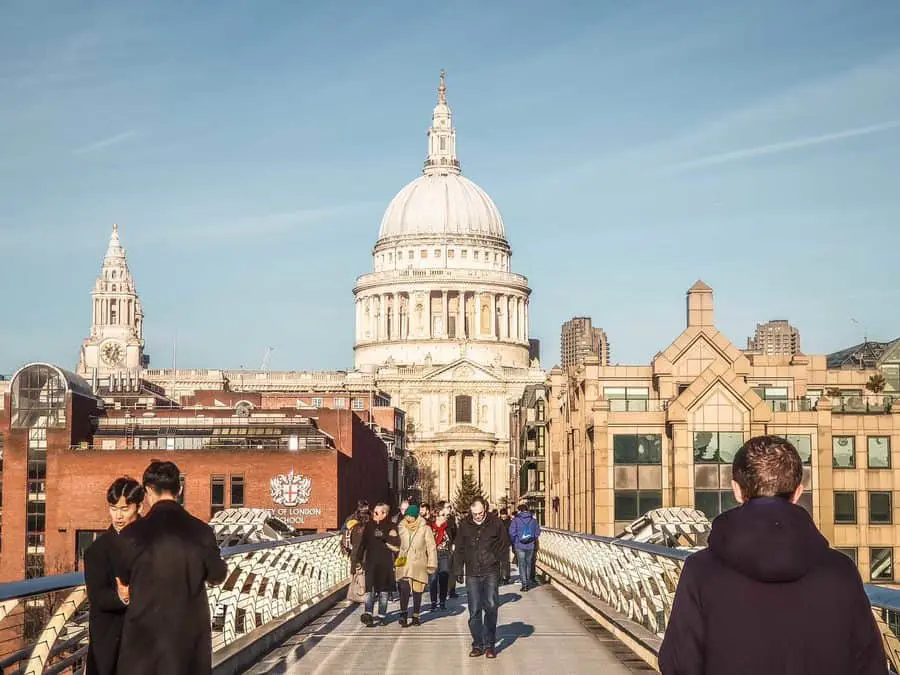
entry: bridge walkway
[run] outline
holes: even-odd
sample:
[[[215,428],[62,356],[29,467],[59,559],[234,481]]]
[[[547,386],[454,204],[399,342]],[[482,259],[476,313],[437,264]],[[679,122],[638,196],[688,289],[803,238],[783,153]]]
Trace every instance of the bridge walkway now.
[[[370,629],[361,623],[362,607],[343,601],[289,638],[248,671],[246,675],[268,675],[346,673],[413,674],[430,673],[551,673],[555,675],[573,675],[601,673],[605,675],[628,675],[654,672],[625,647],[548,584],[522,594],[516,584],[501,587],[501,604],[498,627],[497,660],[468,658],[471,643],[464,587],[459,587],[459,598],[448,600],[447,610],[429,612],[426,593],[421,627],[401,628],[398,622],[398,604],[394,601],[389,607],[388,625]]]

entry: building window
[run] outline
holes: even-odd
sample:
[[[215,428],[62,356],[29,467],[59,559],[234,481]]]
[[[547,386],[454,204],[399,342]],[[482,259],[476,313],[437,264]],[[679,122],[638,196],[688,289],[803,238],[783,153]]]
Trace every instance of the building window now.
[[[832,442],[833,448],[833,468],[844,469],[851,468],[855,468],[855,438],[852,436],[833,436]]]
[[[891,468],[890,440],[890,436],[869,436],[867,439],[868,461],[868,467],[874,469]]]
[[[875,548],[870,548],[870,577],[872,581],[892,581],[894,577],[893,568],[893,550],[889,547],[877,547]]]
[[[467,259],[467,251],[466,249],[462,249],[460,253],[461,253],[461,258],[465,259],[466,257]]]
[[[855,524],[857,521],[857,516],[856,493],[848,491],[836,491],[834,494],[834,522],[837,524]]]
[[[210,517],[212,518],[217,513],[225,509],[225,476],[213,476],[210,479],[210,500],[211,506]]]
[[[441,250],[439,249],[435,249],[434,252],[434,257],[436,258],[440,258],[441,256]]]
[[[615,434],[613,440],[614,464],[661,464],[662,449],[661,434],[647,434],[643,435],[629,434],[625,435]]]
[[[471,396],[465,395],[459,395],[455,397],[455,419],[456,423],[472,423],[472,400]]]
[[[346,400],[345,398],[341,398],[340,397],[334,399],[334,408],[337,409],[342,409],[346,408]]]
[[[603,395],[610,403],[610,410],[616,412],[646,412],[648,409],[649,393],[649,389],[645,387],[638,388],[630,387],[605,387]]]
[[[869,492],[869,520],[870,524],[892,524],[892,492]]]
[[[239,508],[244,507],[245,491],[244,477],[241,475],[232,475],[230,479],[231,481],[231,485],[230,504],[232,508]]]
[[[662,490],[616,490],[614,497],[614,520],[619,521],[633,521],[649,511],[660,508],[662,504]]]
[[[454,258],[455,253],[453,249],[449,249],[447,252],[447,258],[452,259]]]
[[[420,258],[425,259],[427,258],[427,250],[425,249],[421,249],[420,252]]]
[[[311,400],[311,406],[318,409],[323,407],[323,399],[320,397],[313,397]]]
[[[858,564],[858,560],[857,549],[854,547],[839,547],[834,549],[843,554],[849,558],[853,561],[854,565]]]
[[[738,506],[732,490],[695,490],[695,509],[704,513],[710,521],[725,511]]]
[[[475,250],[474,252],[473,250],[473,259],[475,260],[479,260],[479,251]]]
[[[351,404],[353,410],[364,410],[365,404],[364,399],[360,398],[353,398]]]
[[[795,448],[798,452],[804,465],[810,465],[812,452],[811,445],[811,435],[798,435],[788,434],[786,438]]]
[[[743,444],[743,434],[739,432],[694,432],[694,463],[714,463],[731,464],[736,453]]]

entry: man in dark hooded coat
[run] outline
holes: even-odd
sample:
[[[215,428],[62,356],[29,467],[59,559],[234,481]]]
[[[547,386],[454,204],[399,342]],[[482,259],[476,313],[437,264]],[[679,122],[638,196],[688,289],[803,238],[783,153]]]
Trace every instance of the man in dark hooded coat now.
[[[209,675],[212,670],[211,621],[206,590],[206,583],[219,584],[227,577],[227,566],[220,553],[213,530],[205,523],[186,512],[177,502],[180,486],[180,472],[174,463],[154,460],[143,474],[143,485],[151,509],[145,517],[122,530],[118,538],[116,572],[122,583],[129,587],[130,603],[126,613],[117,671],[131,675]]]
[[[848,557],[830,548],[805,509],[796,504],[802,492],[803,466],[798,452],[787,440],[772,435],[750,439],[737,453],[733,462],[733,491],[740,506],[722,514],[713,522],[708,548],[690,556],[684,564],[659,656],[661,675],[886,675],[888,671],[882,640],[856,566]]]

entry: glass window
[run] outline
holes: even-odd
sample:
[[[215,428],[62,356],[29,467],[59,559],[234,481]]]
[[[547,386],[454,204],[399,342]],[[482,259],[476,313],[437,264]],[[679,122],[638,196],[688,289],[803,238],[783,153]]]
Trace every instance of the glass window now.
[[[893,568],[893,552],[892,548],[870,548],[870,576],[872,581],[890,581],[894,579]]]
[[[695,508],[704,513],[710,521],[725,511],[726,511],[738,505],[732,490],[695,490]]]
[[[891,468],[890,441],[890,436],[869,436],[867,439],[868,463],[868,468]]]
[[[812,492],[809,490],[805,490],[798,499],[797,504],[805,509],[813,517],[813,509]]]
[[[694,432],[694,462],[699,463],[718,463],[731,464],[735,455],[743,444],[743,434],[739,432]]]
[[[106,530],[76,530],[76,570],[81,570],[85,552],[96,539],[97,537],[106,532]]]
[[[834,494],[834,522],[837,524],[855,524],[857,521],[856,492],[850,492],[836,491]]]
[[[354,398],[351,405],[353,410],[364,410],[364,399],[360,398]]]
[[[225,476],[211,476],[211,488],[211,517],[225,508]]]
[[[231,495],[230,503],[232,508],[239,508],[244,506],[244,477],[241,475],[231,475]]]
[[[851,436],[833,436],[832,442],[833,448],[833,467],[842,469],[851,468],[855,468],[855,438]]]
[[[342,409],[346,407],[346,400],[347,399],[338,397],[334,399],[334,408],[338,409]]]
[[[613,436],[614,464],[661,464],[661,434],[647,434],[643,435],[629,434],[625,435],[617,434]]]
[[[834,549],[837,551],[845,555],[851,559],[855,563],[853,564],[858,564],[857,548],[853,547],[841,547]]]
[[[869,492],[869,520],[870,524],[892,524],[892,492]]]
[[[810,465],[812,452],[811,445],[811,435],[798,435],[788,434],[786,438],[796,449],[798,452],[804,465]]]
[[[323,399],[320,397],[314,397],[311,399],[311,403],[312,407],[317,408],[322,408],[323,406]]]
[[[614,495],[614,520],[619,521],[632,521],[652,510],[660,508],[662,504],[662,495],[661,490],[617,490]]]
[[[459,395],[455,397],[455,419],[456,423],[472,423],[472,397],[465,395]]]

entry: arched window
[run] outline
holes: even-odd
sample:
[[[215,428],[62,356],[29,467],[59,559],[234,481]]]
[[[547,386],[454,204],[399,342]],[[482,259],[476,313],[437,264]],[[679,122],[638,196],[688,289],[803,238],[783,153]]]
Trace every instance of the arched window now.
[[[472,400],[471,396],[465,395],[457,395],[455,398],[455,419],[456,423],[472,423]]]

